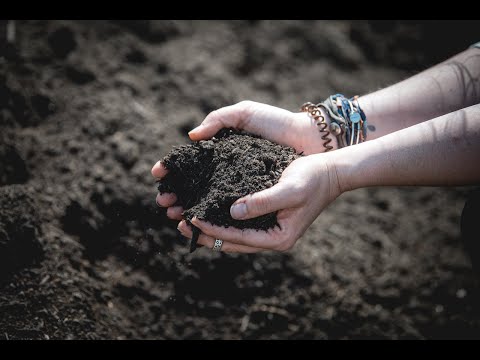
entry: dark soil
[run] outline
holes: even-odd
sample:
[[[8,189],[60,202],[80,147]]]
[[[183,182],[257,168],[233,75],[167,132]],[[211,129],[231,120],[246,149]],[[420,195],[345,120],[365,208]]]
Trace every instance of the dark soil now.
[[[460,239],[460,215],[470,188],[381,188],[361,189],[342,195],[321,214],[291,252],[248,255],[227,255],[202,249],[191,255],[175,225],[155,203],[156,187],[150,174],[151,167],[174,147],[188,143],[187,131],[200,123],[209,111],[243,100],[254,100],[296,111],[304,101],[318,101],[339,90],[348,95],[367,93],[400,80],[462,50],[480,38],[476,22],[450,22],[231,21],[40,21],[16,21],[15,43],[4,44],[5,23],[0,22],[0,198],[0,339],[132,339],[195,339],[468,338],[480,338],[480,294],[478,282]]]
[[[16,185],[0,187],[0,214],[2,214],[0,221],[0,272],[1,280],[3,280],[13,272],[27,266],[33,265],[41,261],[43,257],[43,252],[41,244],[39,240],[40,232],[40,226],[31,189],[27,187],[26,188]]]
[[[294,149],[273,143],[259,137],[229,129],[222,129],[217,135],[210,140],[178,147],[169,152],[162,161],[169,172],[166,177],[159,182],[158,190],[162,193],[168,192],[176,193],[178,200],[176,205],[181,205],[185,210],[183,216],[188,222],[194,217],[211,222],[213,224],[227,227],[231,226],[242,229],[248,228],[262,230],[267,230],[278,225],[275,212],[255,218],[241,221],[233,219],[230,215],[230,207],[239,198],[268,188],[277,183],[283,171],[297,156]]]
[[[189,224],[193,217],[208,221],[215,225],[245,229],[267,230],[278,226],[276,212],[260,216],[256,218],[241,221],[233,219],[230,215],[230,207],[238,199],[246,195],[266,189],[276,184],[285,168],[296,158],[295,149],[273,143],[265,139],[261,139],[257,136],[241,133],[232,129],[223,129],[210,140],[200,142],[190,145],[184,145],[170,151],[162,160],[169,172],[166,177],[159,182],[158,189],[160,193],[173,192],[179,197],[176,205],[180,205],[185,209],[183,216]],[[195,228],[190,248],[192,253],[195,249],[199,234],[199,230]]]

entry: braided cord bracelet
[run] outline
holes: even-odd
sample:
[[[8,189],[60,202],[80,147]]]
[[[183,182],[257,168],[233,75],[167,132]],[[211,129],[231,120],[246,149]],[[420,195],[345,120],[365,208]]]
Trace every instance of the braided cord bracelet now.
[[[367,136],[367,119],[365,114],[358,103],[358,95],[348,100],[343,94],[336,94],[330,96],[323,102],[316,104],[309,102],[302,104],[301,111],[309,113],[315,121],[318,127],[324,141],[325,152],[329,151],[334,148],[329,144],[331,140],[328,135],[331,133],[337,137],[339,148],[355,145],[365,141]],[[320,108],[323,108],[328,114],[330,118],[330,125],[327,124],[325,118],[321,113]]]
[[[325,152],[329,152],[334,147],[328,144],[332,141],[329,137],[330,133],[328,129],[328,125],[318,106],[310,102],[307,102],[302,105],[301,110],[303,112],[308,112],[314,120],[316,125],[319,129],[320,133],[323,134],[321,138],[324,142],[323,145],[326,149]]]

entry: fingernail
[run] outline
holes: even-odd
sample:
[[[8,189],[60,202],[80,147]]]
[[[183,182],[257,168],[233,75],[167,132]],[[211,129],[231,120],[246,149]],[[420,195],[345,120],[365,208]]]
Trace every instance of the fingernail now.
[[[180,233],[180,234],[184,235],[184,233],[180,227],[179,225],[177,228],[177,229]]]
[[[187,133],[189,134],[187,135],[191,135],[191,134],[196,132],[204,125],[200,125],[196,127]]]
[[[231,206],[230,212],[232,217],[236,219],[240,219],[244,218],[247,214],[247,207],[245,203],[238,203],[240,204],[235,204]]]
[[[177,227],[177,229],[183,236],[184,232],[182,228],[183,226],[182,227],[182,222],[180,222]]]
[[[159,166],[160,161],[158,161],[158,162],[154,164],[151,170],[152,177],[153,175],[156,179],[156,176],[154,174],[155,169]]]

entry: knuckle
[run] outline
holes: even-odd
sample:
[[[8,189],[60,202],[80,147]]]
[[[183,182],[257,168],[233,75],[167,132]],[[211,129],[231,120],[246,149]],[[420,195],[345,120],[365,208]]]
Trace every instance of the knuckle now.
[[[257,104],[253,101],[249,100],[244,100],[238,103],[237,102],[237,107],[238,107],[241,113],[240,119],[241,118],[245,123],[249,118],[253,111],[253,107]]]
[[[219,122],[221,117],[219,116],[221,115],[220,113],[221,109],[217,109],[212,111],[207,115],[206,120],[208,122]]]
[[[237,105],[238,107],[243,108],[248,108],[252,106],[255,102],[254,102],[250,100],[244,100],[237,103]]]
[[[252,199],[251,203],[252,207],[251,206],[252,211],[255,215],[260,214],[264,214],[268,212],[270,201],[268,197],[262,194],[256,194],[258,195],[252,197]]]
[[[288,189],[289,198],[291,199],[292,203],[298,204],[302,204],[306,202],[311,194],[307,189],[302,179],[298,179],[298,181],[289,181],[288,186],[287,185]]]
[[[291,182],[289,185],[289,191],[297,197],[301,197],[303,198],[306,194],[305,187],[298,181],[294,181],[296,182]]]

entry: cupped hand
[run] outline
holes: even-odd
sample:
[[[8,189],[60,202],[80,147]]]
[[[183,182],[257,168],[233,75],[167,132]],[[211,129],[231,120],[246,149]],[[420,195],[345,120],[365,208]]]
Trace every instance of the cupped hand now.
[[[210,113],[199,126],[189,132],[189,137],[194,141],[204,140],[212,138],[217,132],[223,128],[233,128],[246,131],[260,136],[276,143],[292,147],[299,153],[306,155],[325,152],[325,149],[318,128],[314,121],[309,114],[302,112],[294,113],[284,109],[264,104],[251,101],[243,101],[233,105],[221,108]],[[329,135],[332,141],[330,143],[334,150],[338,148],[337,141],[334,136]],[[327,123],[330,121],[325,113]]]
[[[306,155],[321,153],[325,151],[322,138],[314,121],[306,112],[293,113],[287,110],[265,104],[249,101],[243,101],[236,104],[219,109],[210,113],[199,126],[188,133],[192,141],[206,140],[212,137],[223,128],[234,128],[240,130],[244,130],[280,144],[292,147],[299,153]],[[182,220],[183,207],[175,205],[177,201],[176,195],[172,193],[158,193],[155,201],[161,207],[167,207],[167,217],[176,220]],[[232,241],[231,244],[225,243],[222,250],[227,251],[235,251],[250,252],[273,248],[273,243],[265,247],[255,248],[246,248]],[[159,160],[152,168],[151,173],[159,181],[169,172]],[[286,184],[295,183],[291,180],[294,175],[288,175],[284,185],[279,185],[284,192],[282,199],[295,199],[291,191],[285,188]],[[269,232],[270,236],[277,238],[276,242],[282,240],[286,235],[284,227],[280,230],[277,229]],[[186,236],[191,237],[191,230],[184,221],[179,224],[179,229]],[[204,234],[200,236],[199,243],[203,242],[208,246],[213,245],[214,239]],[[336,137],[329,135],[334,150],[338,148]],[[244,238],[248,234],[258,236],[257,232],[250,233],[247,229],[242,232]],[[279,189],[272,186],[270,194]],[[298,189],[300,185],[293,185],[292,189]],[[258,195],[261,199],[269,193]],[[292,166],[297,167],[293,162],[284,173]],[[236,202],[241,203],[242,198]],[[284,213],[288,216],[288,210]],[[250,216],[255,217],[262,214]],[[297,200],[303,197],[296,197]],[[283,180],[286,175],[282,175]],[[288,234],[290,239],[292,234]],[[316,215],[307,226],[312,222]]]
[[[267,231],[248,229],[241,230],[236,228],[216,226],[193,217],[191,222],[202,231],[198,243],[212,248],[216,239],[224,240],[221,251],[250,253],[265,250],[285,251],[291,249],[296,242],[326,206],[341,194],[339,183],[334,165],[329,159],[328,154],[319,154],[300,158],[294,161],[284,170],[278,183],[270,188],[238,199],[232,206],[230,211],[233,218],[243,220],[260,216],[269,213],[277,211],[278,226]],[[188,238],[192,238],[192,230],[183,219],[179,224],[178,228],[181,233]]]

